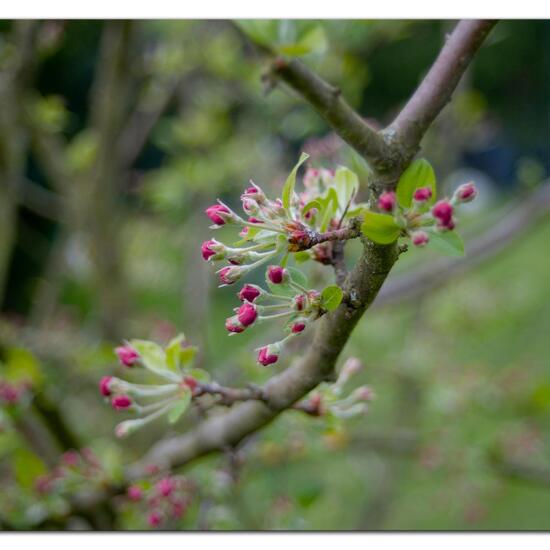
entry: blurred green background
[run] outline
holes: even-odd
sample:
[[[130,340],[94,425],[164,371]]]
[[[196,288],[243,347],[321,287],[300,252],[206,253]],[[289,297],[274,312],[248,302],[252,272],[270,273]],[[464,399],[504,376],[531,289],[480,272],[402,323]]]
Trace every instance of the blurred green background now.
[[[5,21],[0,23],[0,378],[29,386],[27,400],[16,407],[5,403],[0,410],[0,526],[19,529],[90,528],[87,517],[67,515],[66,496],[46,499],[35,491],[36,477],[54,466],[58,454],[67,449],[89,447],[101,458],[108,479],[116,479],[124,465],[138,459],[159,438],[190,429],[198,418],[190,416],[174,428],[160,422],[120,443],[112,433],[119,416],[99,397],[97,382],[104,374],[121,373],[111,349],[123,338],[148,338],[163,343],[182,330],[200,349],[198,364],[227,386],[262,382],[291,362],[291,354],[270,370],[256,366],[252,349],[270,340],[270,333],[259,329],[228,339],[223,322],[235,305],[234,287],[217,290],[213,269],[200,258],[200,243],[211,236],[203,210],[219,197],[234,207],[250,177],[274,198],[302,150],[309,152],[312,166],[349,165],[365,181],[365,166],[310,107],[282,86],[272,90],[263,78],[266,62],[234,23],[227,21]],[[200,488],[192,508],[172,529],[509,530],[550,529],[550,257],[550,221],[539,213],[508,238],[502,250],[414,295],[376,304],[359,324],[342,357],[358,356],[365,366],[358,378],[377,393],[368,415],[335,426],[288,411],[262,432],[254,435],[234,455],[203,458],[183,471]],[[422,154],[432,162],[443,190],[473,178],[480,190],[479,198],[460,219],[467,250],[544,185],[549,171],[550,23],[546,21],[503,21],[497,25],[424,142]],[[341,90],[350,103],[375,124],[387,125],[428,69],[453,21],[349,21],[273,22],[278,31],[292,36],[315,29],[316,45],[303,60]],[[412,250],[401,258],[388,283],[438,262],[430,251]],[[114,499],[113,529],[145,529],[142,512]],[[308,273],[313,281],[330,281],[331,269],[315,264]],[[358,252],[355,242],[346,247],[350,266]]]

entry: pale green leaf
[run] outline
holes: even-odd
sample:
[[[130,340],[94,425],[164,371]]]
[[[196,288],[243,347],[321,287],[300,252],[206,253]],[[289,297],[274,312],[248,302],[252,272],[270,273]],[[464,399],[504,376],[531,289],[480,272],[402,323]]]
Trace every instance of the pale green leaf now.
[[[335,285],[332,285],[325,287],[321,293],[321,302],[323,307],[328,311],[332,311],[336,309],[340,304],[342,300],[343,296],[343,291],[339,286]]]
[[[448,231],[444,232],[430,232],[428,246],[432,249],[442,254],[449,256],[463,256],[465,252],[464,248],[464,244],[460,236],[454,231]]]
[[[144,366],[148,370],[162,376],[168,376],[170,379],[175,380],[175,375],[173,371],[169,369],[166,363],[166,355],[163,349],[157,344],[153,342],[144,340],[138,340],[136,339],[129,342],[132,347],[137,351]]]
[[[181,396],[178,400],[171,408],[168,414],[168,420],[170,424],[176,423],[189,407],[191,400],[192,394],[190,389],[184,387],[183,392]]]
[[[283,206],[288,209],[290,207],[292,199],[294,192],[295,185],[297,172],[299,168],[310,156],[306,153],[302,153],[298,162],[294,167],[288,177],[283,187],[282,194],[282,198]]]
[[[330,221],[333,219],[337,212],[339,207],[337,194],[334,188],[330,187],[327,191],[326,196],[323,198],[319,199],[323,206],[321,216],[320,231],[322,232],[327,231]]]
[[[347,205],[357,192],[359,187],[359,181],[357,175],[346,167],[338,167],[335,176],[335,186],[339,205],[340,213],[343,213]]]

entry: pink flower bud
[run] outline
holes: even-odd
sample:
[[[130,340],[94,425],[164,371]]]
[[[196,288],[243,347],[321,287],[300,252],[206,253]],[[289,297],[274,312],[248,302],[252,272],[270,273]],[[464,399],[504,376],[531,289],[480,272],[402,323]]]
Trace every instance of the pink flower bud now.
[[[5,382],[0,382],[0,401],[4,401],[6,404],[15,405],[18,401],[22,393],[19,388],[12,384]]]
[[[183,380],[183,384],[190,389],[193,394],[198,385],[198,383],[196,379],[190,376],[185,376]]]
[[[396,205],[396,194],[393,192],[385,192],[380,195],[378,202],[378,208],[383,211],[391,212],[395,209]]]
[[[148,519],[148,523],[150,526],[155,528],[159,526],[162,522],[162,517],[160,513],[158,512],[153,512],[149,514]]]
[[[227,216],[223,216],[224,214],[229,215],[232,213],[226,205],[216,204],[207,208],[205,211],[206,214],[213,223],[219,226],[223,226],[226,222]]]
[[[218,272],[218,276],[221,283],[225,285],[229,285],[234,283],[241,278],[244,272],[242,267],[236,266],[228,266],[223,268]]]
[[[247,198],[251,198],[258,204],[262,204],[266,201],[266,197],[262,189],[251,181],[251,186],[245,189],[243,195],[241,195],[241,199]]]
[[[240,323],[245,327],[252,325],[255,321],[258,315],[257,308],[253,304],[246,302],[238,309],[237,317]]]
[[[306,301],[306,297],[304,295],[300,294],[301,295],[296,295],[293,299],[294,303],[294,307],[297,311],[301,311],[304,309]]]
[[[128,498],[133,501],[136,502],[141,500],[143,496],[143,493],[140,487],[136,485],[132,485],[128,487],[127,494]]]
[[[453,207],[449,202],[445,200],[441,200],[436,203],[432,209],[433,216],[445,224],[452,218],[453,212]]]
[[[113,377],[111,376],[105,376],[101,378],[99,385],[100,391],[102,395],[107,397],[111,395],[111,393],[110,384]]]
[[[288,279],[288,272],[283,267],[279,266],[272,266],[274,265],[268,267],[267,274],[269,280],[274,284],[280,284],[284,282]]]
[[[201,246],[201,251],[203,259],[207,261],[211,259],[216,260],[223,259],[225,255],[226,250],[225,245],[217,241],[212,239],[213,240],[205,241]]]
[[[374,399],[375,395],[372,389],[368,386],[361,386],[354,391],[352,395],[355,401],[371,401]]]
[[[257,298],[262,294],[262,290],[258,287],[254,285],[246,284],[242,288],[237,295],[241,302],[247,301],[252,303]]]
[[[250,227],[246,226],[239,232],[239,236],[243,238],[246,238]]]
[[[451,230],[455,227],[454,221],[452,217],[453,213],[453,208],[451,204],[447,200],[443,200],[436,203],[432,209],[432,214],[438,221],[438,228],[446,230]]]
[[[454,197],[457,202],[464,203],[474,200],[477,195],[477,189],[472,181],[459,186],[455,192]]]
[[[176,518],[177,519],[182,517],[185,513],[187,509],[187,503],[181,500],[177,500],[172,502],[172,517]]]
[[[77,452],[73,450],[69,450],[62,455],[61,460],[62,464],[66,466],[73,467],[77,466],[80,460],[80,456],[79,456],[78,452]]]
[[[427,186],[428,187],[424,187],[418,188],[416,189],[413,196],[414,200],[415,201],[419,203],[423,203],[431,199],[432,195],[432,190],[431,188]]]
[[[126,395],[117,395],[112,398],[111,403],[113,407],[117,410],[126,410],[132,406],[132,401],[130,397]]]
[[[305,328],[306,327],[305,323],[301,322],[297,322],[293,324],[291,328],[292,333],[296,333],[295,334],[302,332]]]
[[[258,203],[254,200],[247,197],[243,197],[242,200],[242,206],[244,211],[249,215],[257,213],[259,211],[259,207]]]
[[[158,494],[163,497],[167,497],[171,494],[175,487],[174,480],[168,477],[162,479],[158,481],[155,487]]]
[[[322,396],[318,393],[314,393],[307,402],[310,414],[317,416],[321,416],[323,413],[323,409]]]
[[[429,241],[429,237],[427,233],[423,231],[417,231],[412,234],[411,238],[413,245],[417,246],[418,247],[422,247],[426,245]]]
[[[129,345],[126,345],[115,348],[115,352],[118,357],[121,364],[128,367],[132,367],[136,363],[139,358],[139,355],[137,351]]]
[[[274,353],[269,350],[270,346],[264,346],[259,350],[257,359],[259,363],[263,365],[263,366],[267,366],[277,362],[279,357],[278,354]]]
[[[45,474],[40,476],[35,479],[34,485],[35,489],[38,493],[43,494],[49,493],[52,489],[52,479],[50,476]]]
[[[227,330],[231,333],[239,333],[244,332],[245,328],[241,323],[236,315],[226,319],[225,326],[226,330]]]
[[[254,217],[249,217],[248,220],[249,223],[258,224],[262,223],[262,220],[259,219]]]
[[[303,183],[305,188],[310,189],[314,188],[318,185],[319,181],[320,171],[314,168],[308,168],[305,172],[303,178]]]

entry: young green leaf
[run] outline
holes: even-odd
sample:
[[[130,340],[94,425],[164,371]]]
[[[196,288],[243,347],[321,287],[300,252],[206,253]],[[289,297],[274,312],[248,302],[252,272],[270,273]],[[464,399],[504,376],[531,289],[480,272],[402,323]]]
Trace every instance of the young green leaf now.
[[[297,41],[292,43],[287,43],[277,46],[277,52],[283,55],[298,57],[314,53],[321,54],[325,52],[327,48],[327,40],[324,30],[321,26],[317,26],[309,31],[301,38]]]
[[[329,223],[333,219],[336,214],[338,210],[339,205],[338,200],[338,196],[334,188],[330,187],[327,191],[326,197],[319,199],[319,202],[323,205],[322,212],[320,227],[321,232],[327,231]]]
[[[203,369],[196,368],[194,369],[190,369],[186,374],[190,376],[196,380],[201,383],[206,383],[210,382],[211,378],[209,372]]]
[[[302,153],[298,162],[294,167],[288,177],[283,187],[282,196],[283,206],[287,209],[290,207],[292,198],[294,191],[296,179],[297,172],[299,168],[310,156],[306,153]]]
[[[341,288],[336,285],[332,285],[325,287],[321,293],[321,302],[323,307],[328,311],[332,311],[336,309],[340,304],[342,300],[343,296],[343,292]]]
[[[170,424],[175,424],[178,420],[188,408],[191,402],[191,390],[187,388],[183,388],[183,393],[176,403],[172,406],[169,412],[168,416],[168,420]]]
[[[297,264],[300,264],[310,260],[311,259],[311,255],[309,251],[299,251],[294,254],[294,259]]]
[[[145,368],[155,373],[175,381],[179,380],[179,376],[175,374],[173,370],[170,369],[166,363],[166,355],[163,349],[156,343],[144,340],[138,340],[136,339],[129,342],[132,347],[137,351]]]
[[[293,282],[303,287],[307,288],[308,284],[308,281],[306,275],[300,270],[296,268],[292,267],[288,267],[287,270],[288,271]]]
[[[436,232],[430,232],[428,246],[439,253],[449,256],[463,256],[465,252],[464,249],[464,244],[460,236],[454,231],[447,231],[442,233]]]
[[[418,159],[411,163],[401,176],[398,182],[396,192],[399,204],[404,208],[409,208],[412,203],[414,191],[420,187],[430,187],[432,190],[432,199],[428,202],[432,203],[435,201],[436,193],[436,180],[435,173],[430,163],[425,159]]]
[[[236,20],[237,25],[242,29],[245,34],[255,42],[266,47],[274,46],[278,40],[280,23],[279,20],[271,20],[245,19],[245,20]]]
[[[338,167],[335,176],[335,185],[339,206],[340,212],[343,213],[351,198],[354,197],[358,190],[359,186],[359,181],[357,175],[346,167]]]
[[[361,226],[362,233],[371,240],[380,244],[389,244],[395,241],[399,236],[401,230],[394,220],[393,217],[387,214],[376,213],[366,210],[363,213],[363,222]]]

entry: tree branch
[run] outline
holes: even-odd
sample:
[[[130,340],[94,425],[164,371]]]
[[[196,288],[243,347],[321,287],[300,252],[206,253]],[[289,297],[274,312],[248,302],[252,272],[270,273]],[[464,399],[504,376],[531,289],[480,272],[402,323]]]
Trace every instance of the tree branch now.
[[[369,125],[365,121],[356,111],[352,109],[342,96],[340,90],[324,81],[321,77],[314,73],[301,62],[295,59],[287,61],[278,57],[273,63],[269,77],[282,80],[302,97],[330,124],[339,136],[362,155],[375,170],[385,171],[394,157],[393,151],[386,143],[381,135]]]
[[[182,436],[160,442],[154,446],[141,462],[130,468],[129,478],[143,476],[145,465],[152,463],[171,468],[181,466],[196,458],[237,444],[250,434],[266,425],[283,411],[298,401],[321,382],[333,377],[336,361],[353,329],[365,311],[373,301],[399,254],[397,245],[378,245],[363,238],[364,250],[363,255],[344,283],[344,291],[357,297],[353,302],[343,302],[337,310],[326,315],[319,322],[313,341],[302,359],[268,381],[264,388],[265,402],[249,401],[237,405],[226,413],[206,420],[194,430]],[[401,155],[399,144],[388,145],[342,98],[339,90],[329,85],[295,59],[289,62],[277,59],[272,67],[273,74],[283,80],[307,100],[331,125],[340,136],[363,155],[375,170],[375,176],[380,176]],[[466,66],[494,23],[490,22],[460,22],[434,65],[438,78],[434,78],[432,69],[427,75],[428,83],[420,85],[421,97],[426,97],[425,88],[435,95],[436,106],[422,119],[426,129],[448,100]],[[409,142],[422,137],[424,131],[406,135]],[[442,71],[441,66],[447,59],[453,71]],[[400,162],[396,169],[398,175],[406,166]],[[408,109],[410,114],[416,112],[417,107]],[[407,114],[406,120],[415,121]],[[451,83],[440,77],[445,75]]]
[[[354,297],[353,301],[345,300],[336,310],[325,315],[318,321],[313,341],[301,358],[282,372],[272,377],[262,389],[263,400],[248,400],[234,406],[225,413],[210,417],[186,434],[157,443],[140,462],[129,467],[126,473],[126,482],[146,476],[146,465],[155,464],[162,468],[177,468],[207,454],[233,447],[244,439],[270,422],[282,412],[292,407],[321,382],[333,379],[336,362],[356,324],[374,300],[399,254],[397,243],[390,245],[378,245],[362,237],[364,247],[362,256],[346,278],[343,287],[344,292]],[[376,179],[389,181],[387,173],[391,168],[391,182],[395,182],[410,159],[403,158],[402,149],[397,141],[386,143],[385,135],[375,132],[343,99],[339,91],[325,82],[297,60],[287,61],[277,59],[273,65],[272,76],[283,80],[309,102],[327,121],[344,140],[358,151],[371,164]],[[429,88],[436,92],[437,104],[423,120],[425,125],[430,123],[449,98],[459,78],[457,71],[463,71],[482,39],[478,37],[473,48],[468,34],[461,29],[477,24],[463,23],[457,27],[460,31],[451,42],[464,58],[449,75],[450,82],[430,77]],[[418,143],[413,144],[416,135],[419,140],[424,131],[406,135],[415,151]],[[457,47],[465,40],[471,46]],[[439,57],[434,66],[442,64]]]
[[[449,101],[459,81],[482,43],[497,21],[488,20],[464,20],[459,22],[447,40],[438,57],[417,89],[393,122],[383,133],[393,141],[400,142],[404,149],[405,157],[410,160],[418,150],[422,138],[427,130],[441,111]]]

